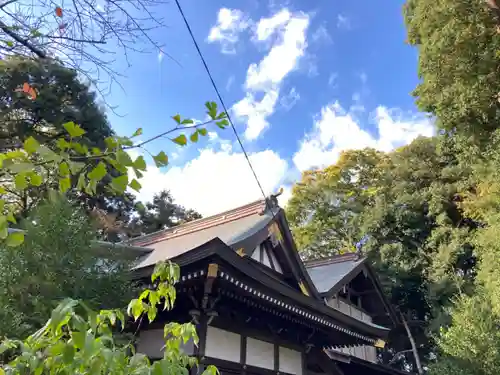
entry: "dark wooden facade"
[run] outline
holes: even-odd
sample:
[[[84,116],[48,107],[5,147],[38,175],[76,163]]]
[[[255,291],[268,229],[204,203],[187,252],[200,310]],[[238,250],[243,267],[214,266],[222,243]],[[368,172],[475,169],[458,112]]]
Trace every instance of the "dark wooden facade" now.
[[[153,358],[162,354],[154,336],[166,321],[191,321],[196,324],[200,342],[198,347],[190,346],[185,350],[197,356],[201,364],[215,364],[222,374],[314,375],[319,374],[345,375],[361,373],[357,370],[366,362],[364,374],[388,374],[392,372],[375,372],[386,368],[356,358],[351,362],[349,356],[343,355],[336,359],[338,351],[353,347],[372,347],[382,345],[390,330],[371,321],[363,321],[326,304],[328,296],[318,290],[298,255],[282,209],[275,207],[266,220],[261,206],[267,202],[260,202],[260,206],[246,206],[236,213],[232,211],[200,222],[196,230],[188,225],[176,233],[171,232],[135,241],[134,246],[153,247],[153,254],[145,256],[156,259],[161,251],[167,253],[165,259],[170,259],[181,266],[181,276],[175,308],[167,313],[162,313],[155,323],[141,326],[141,340],[138,349]],[[248,226],[240,229],[243,234],[227,240],[222,240],[226,227],[238,220],[246,220]],[[154,267],[154,262],[147,258],[134,271],[135,277],[146,280]],[[195,247],[188,248],[200,237],[209,236],[206,232],[214,228],[223,233]],[[186,251],[178,251],[186,243]]]

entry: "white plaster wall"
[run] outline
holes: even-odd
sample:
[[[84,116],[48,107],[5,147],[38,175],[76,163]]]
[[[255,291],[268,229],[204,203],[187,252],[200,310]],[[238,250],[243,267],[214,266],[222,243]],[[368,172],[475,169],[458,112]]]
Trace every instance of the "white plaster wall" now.
[[[302,356],[301,352],[283,347],[279,347],[279,371],[298,375],[302,375]]]
[[[136,349],[138,353],[144,354],[151,358],[162,358],[163,356],[165,342],[163,329],[154,329],[148,330],[140,331],[139,336],[137,347]],[[194,352],[194,345],[192,341],[185,344],[181,343],[181,349],[187,354],[192,355]]]
[[[240,362],[240,356],[241,340],[240,335],[213,327],[209,326],[207,328],[207,337],[205,351],[206,356],[234,362]]]
[[[247,344],[246,363],[250,365],[273,370],[274,368],[274,344],[254,339],[249,337],[247,340]]]

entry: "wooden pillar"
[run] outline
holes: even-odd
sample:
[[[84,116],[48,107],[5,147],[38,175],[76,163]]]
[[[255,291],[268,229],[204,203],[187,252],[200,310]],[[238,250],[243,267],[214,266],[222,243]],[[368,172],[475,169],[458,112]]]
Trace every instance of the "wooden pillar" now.
[[[205,365],[202,363],[205,356],[206,343],[207,339],[208,319],[207,315],[202,311],[199,318],[199,322],[196,327],[199,340],[198,346],[194,348],[194,355],[198,361],[198,367],[191,370],[191,375],[201,374],[205,369]]]

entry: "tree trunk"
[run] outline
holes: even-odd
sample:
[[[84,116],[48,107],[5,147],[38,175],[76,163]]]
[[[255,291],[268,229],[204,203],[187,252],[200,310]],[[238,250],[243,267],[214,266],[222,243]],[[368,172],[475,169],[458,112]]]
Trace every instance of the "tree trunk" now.
[[[416,344],[410,329],[406,320],[402,313],[400,313],[401,318],[409,339],[414,357],[417,368],[418,373],[419,375],[423,375],[424,374],[419,355],[418,353]]]

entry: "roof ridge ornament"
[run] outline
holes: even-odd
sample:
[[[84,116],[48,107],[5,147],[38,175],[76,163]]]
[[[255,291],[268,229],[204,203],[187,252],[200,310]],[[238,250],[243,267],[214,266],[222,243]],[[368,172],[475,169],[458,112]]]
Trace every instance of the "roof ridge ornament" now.
[[[281,195],[283,193],[284,189],[281,187],[278,192],[274,194],[270,194],[269,197],[265,197],[265,205],[262,212],[261,211],[261,215],[264,215],[268,210],[272,212],[275,208],[279,208],[279,205],[277,197]]]

